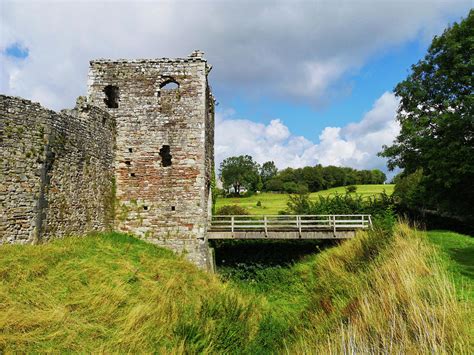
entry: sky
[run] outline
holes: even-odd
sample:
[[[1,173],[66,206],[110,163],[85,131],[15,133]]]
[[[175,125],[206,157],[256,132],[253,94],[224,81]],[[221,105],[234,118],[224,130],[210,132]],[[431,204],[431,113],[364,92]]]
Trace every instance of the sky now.
[[[399,100],[393,93],[394,86],[409,75],[410,67],[423,57],[434,35],[440,35],[446,27],[466,16],[473,4],[473,0],[406,0],[242,1],[233,0],[193,1],[14,1],[0,0],[0,93],[24,97],[55,110],[73,107],[77,96],[85,95],[89,60],[99,58],[142,58],[185,57],[197,48],[204,51],[205,57],[213,68],[208,78],[217,102],[215,141],[216,166],[228,156],[250,154],[259,164],[272,159],[279,168],[321,164],[387,171],[385,160],[376,156],[383,145],[390,145],[399,132],[399,126],[395,118]]]

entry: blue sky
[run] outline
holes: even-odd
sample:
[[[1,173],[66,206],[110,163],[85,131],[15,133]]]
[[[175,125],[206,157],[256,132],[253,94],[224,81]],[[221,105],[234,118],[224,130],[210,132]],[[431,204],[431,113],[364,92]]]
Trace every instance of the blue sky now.
[[[219,104],[216,117],[215,146],[216,164],[231,155],[251,154],[259,163],[273,159],[279,168],[318,164],[386,169],[384,160],[376,156],[383,144],[391,144],[400,129],[395,119],[398,101],[392,92],[394,86],[408,75],[410,66],[423,57],[433,36],[440,33],[451,23],[464,17],[472,6],[472,0],[338,0],[291,1],[277,0],[252,1],[248,0],[138,1],[8,1],[0,1],[0,93],[28,98],[56,110],[73,106],[77,96],[86,95],[88,63],[93,58],[130,58],[185,57],[195,49],[202,49],[213,68],[209,80]]]
[[[429,43],[421,37],[400,45],[386,49],[383,53],[374,55],[361,69],[347,74],[346,79],[350,86],[348,90],[321,107],[315,107],[308,103],[296,102],[292,100],[273,100],[267,97],[251,98],[244,94],[234,95],[226,95],[224,100],[219,100],[219,88],[216,88],[217,97],[223,107],[232,107],[236,112],[234,116],[245,117],[253,121],[268,124],[272,119],[279,118],[284,121],[294,134],[318,141],[317,134],[329,125],[341,126],[351,122],[360,120],[371,107],[374,101],[386,91],[392,91],[396,84],[405,79],[409,74],[411,65],[425,56]]]

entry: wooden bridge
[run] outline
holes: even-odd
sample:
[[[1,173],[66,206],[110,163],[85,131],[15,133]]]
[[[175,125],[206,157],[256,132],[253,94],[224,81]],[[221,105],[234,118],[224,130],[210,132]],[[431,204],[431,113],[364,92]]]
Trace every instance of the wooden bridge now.
[[[221,215],[213,216],[208,231],[208,239],[345,239],[354,237],[357,230],[364,229],[368,229],[372,227],[371,215],[268,215],[264,216],[242,215]]]

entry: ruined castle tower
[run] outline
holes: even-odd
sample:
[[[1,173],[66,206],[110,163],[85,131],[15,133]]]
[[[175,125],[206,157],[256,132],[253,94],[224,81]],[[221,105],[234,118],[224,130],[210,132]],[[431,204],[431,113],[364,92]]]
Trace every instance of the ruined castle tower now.
[[[117,127],[115,158],[115,182],[116,186],[115,229],[132,233],[154,243],[185,253],[190,260],[202,267],[209,267],[209,259],[206,232],[207,221],[210,215],[211,197],[210,191],[213,162],[214,118],[214,101],[207,80],[207,76],[211,68],[202,57],[202,52],[195,51],[189,57],[180,59],[126,60],[92,60],[90,64],[87,102],[105,110],[115,119]]]

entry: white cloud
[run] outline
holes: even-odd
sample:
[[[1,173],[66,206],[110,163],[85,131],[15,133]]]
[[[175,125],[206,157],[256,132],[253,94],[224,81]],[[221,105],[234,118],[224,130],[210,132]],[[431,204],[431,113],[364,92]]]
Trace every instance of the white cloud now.
[[[327,127],[319,134],[319,143],[315,143],[301,136],[293,135],[281,120],[273,120],[267,125],[242,119],[235,119],[226,114],[218,113],[216,121],[215,148],[217,167],[222,160],[229,156],[247,154],[252,155],[259,164],[272,159],[279,168],[292,167],[300,167],[317,164],[343,166],[349,166],[360,169],[378,168],[385,170],[385,161],[375,155],[380,151],[383,144],[391,144],[399,131],[399,126],[395,118],[398,105],[398,100],[393,93],[386,92],[376,100],[371,110],[366,113],[359,122],[349,124],[343,127]]]
[[[12,2],[1,0],[0,5],[0,92],[41,101],[43,105],[56,109],[73,105],[77,96],[85,93],[89,59],[103,57],[118,58],[163,57],[185,56],[198,48],[204,50],[210,63],[214,65],[211,82],[224,95],[236,92],[302,99],[316,104],[324,102],[348,86],[344,81],[345,74],[359,68],[372,54],[416,38],[421,33],[428,38],[446,26],[449,18],[467,13],[472,4],[470,0],[366,1],[269,1],[134,1],[127,2],[67,1],[28,1]],[[12,61],[3,51],[13,43],[20,43],[29,49],[29,57],[22,61]]]

